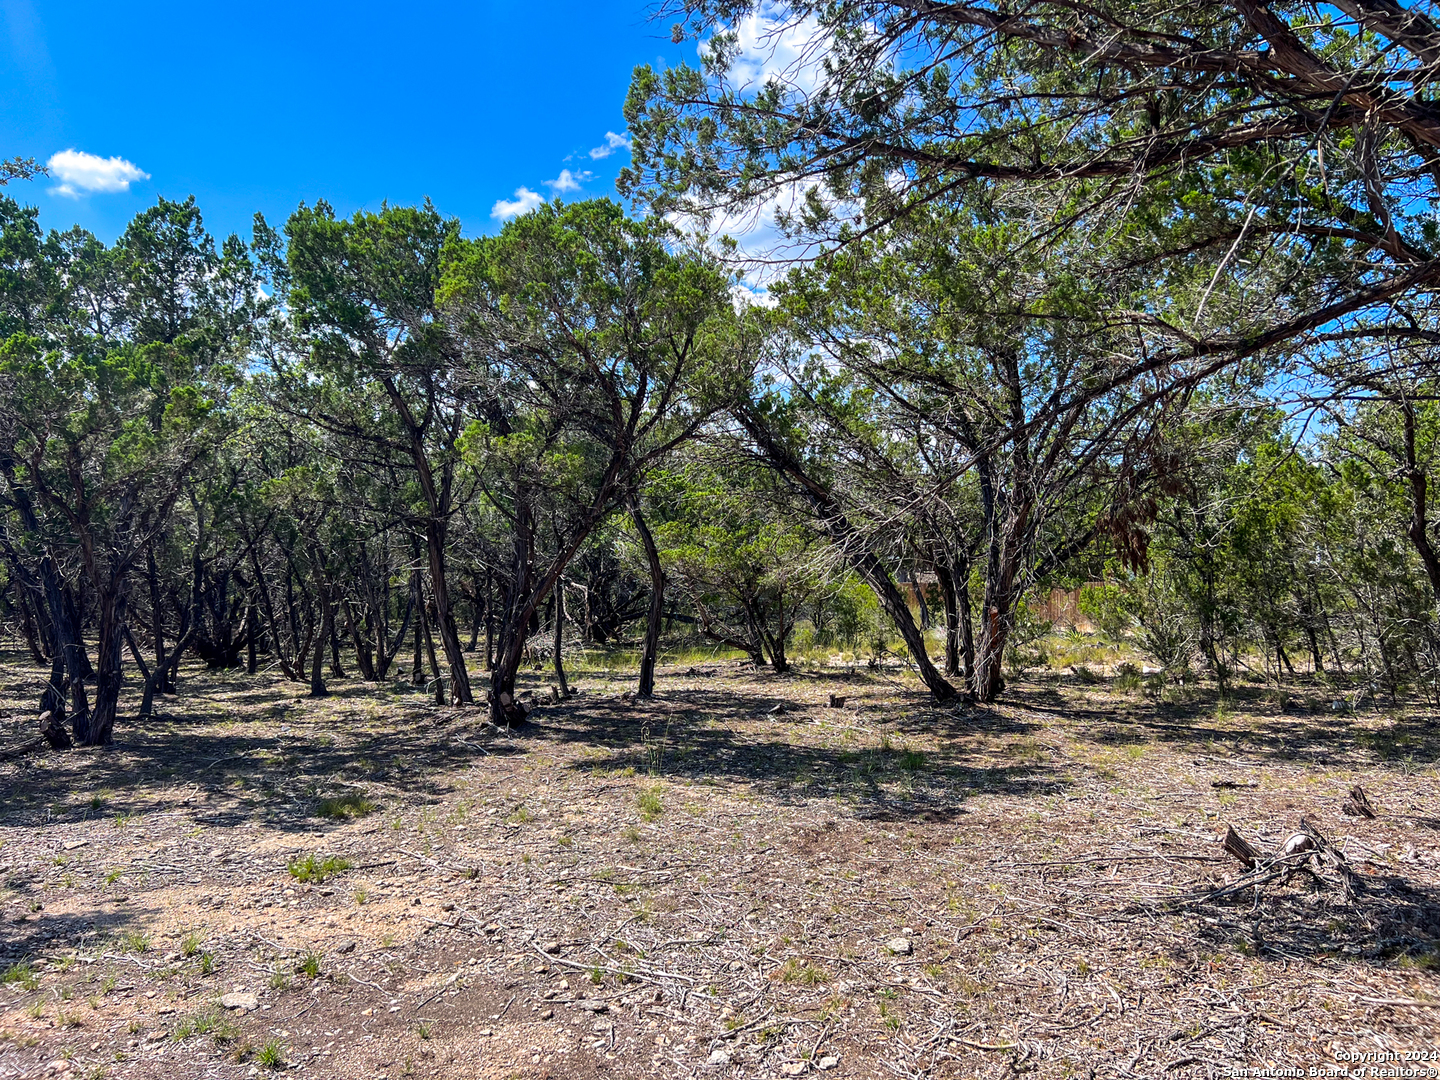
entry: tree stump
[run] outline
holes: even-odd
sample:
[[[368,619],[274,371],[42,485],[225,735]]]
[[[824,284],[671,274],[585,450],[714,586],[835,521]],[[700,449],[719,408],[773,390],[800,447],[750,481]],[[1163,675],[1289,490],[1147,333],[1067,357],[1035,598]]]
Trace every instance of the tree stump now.
[[[830,693],[828,703],[830,708],[844,708],[847,699],[846,695]]]
[[[53,749],[64,750],[72,748],[73,743],[64,726],[63,716],[57,716],[54,712],[47,710],[40,715],[40,733]]]
[[[1342,805],[1342,812],[1350,816],[1369,818],[1374,818],[1378,815],[1361,786],[1357,785],[1351,789],[1348,797]]]
[[[1227,825],[1227,832],[1223,842],[1224,850],[1239,860],[1249,869],[1253,869],[1260,857],[1259,852],[1234,829],[1232,825]]]

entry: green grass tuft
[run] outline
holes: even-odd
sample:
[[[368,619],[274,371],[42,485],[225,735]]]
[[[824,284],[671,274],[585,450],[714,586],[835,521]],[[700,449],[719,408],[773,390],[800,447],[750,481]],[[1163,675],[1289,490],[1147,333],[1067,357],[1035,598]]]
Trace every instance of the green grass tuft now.
[[[348,820],[362,817],[381,809],[377,803],[354,793],[321,800],[316,811],[319,817],[335,820]]]
[[[292,860],[287,867],[292,877],[303,883],[319,883],[348,869],[353,865],[349,860],[338,856],[330,856],[320,860],[312,853],[302,860]]]

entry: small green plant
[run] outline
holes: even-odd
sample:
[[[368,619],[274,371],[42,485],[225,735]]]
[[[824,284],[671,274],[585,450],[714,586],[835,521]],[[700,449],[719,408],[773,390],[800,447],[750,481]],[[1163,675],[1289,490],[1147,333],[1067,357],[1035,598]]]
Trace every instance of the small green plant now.
[[[1113,684],[1116,689],[1126,692],[1132,692],[1139,689],[1142,684],[1142,673],[1136,665],[1127,662],[1116,666]]]
[[[534,816],[522,803],[506,819],[508,823],[515,824],[523,824],[534,820]]]
[[[603,984],[603,972],[601,968],[595,967],[589,972],[589,976],[591,983],[597,986]]]
[[[272,972],[269,981],[270,988],[276,990],[283,990],[287,989],[289,985],[288,978],[284,972],[277,966]]]
[[[901,1027],[903,1022],[900,1017],[891,1011],[885,1002],[881,1002],[879,1006],[879,1013],[888,1029],[893,1030],[897,1030]]]
[[[181,1020],[172,1035],[177,1041],[196,1035],[210,1035],[214,1043],[218,1046],[235,1041],[240,1036],[240,1028],[224,1011],[214,1008],[210,1008],[190,1014]]]
[[[107,885],[115,883],[123,874],[124,868],[117,867],[110,870],[105,877],[105,881]]]
[[[256,1051],[255,1058],[256,1063],[262,1067],[274,1070],[282,1068],[285,1063],[284,1049],[278,1040],[270,1039],[260,1049]]]
[[[827,978],[826,972],[822,968],[807,962],[803,963],[795,959],[789,959],[782,967],[778,973],[780,980],[786,983],[813,986],[823,983]]]
[[[354,902],[358,905],[362,905],[366,903],[369,897],[367,890],[362,887],[357,887],[354,891],[353,896]]]
[[[145,931],[133,930],[122,933],[121,942],[125,951],[141,954],[148,952],[150,948],[150,935]]]
[[[907,750],[900,755],[898,763],[902,770],[913,772],[925,769],[925,756],[923,752]]]
[[[201,951],[202,942],[197,932],[192,932],[183,939],[180,950],[183,957],[189,958],[193,957]]]
[[[288,865],[288,870],[291,876],[302,883],[320,883],[350,868],[352,864],[349,860],[338,856],[329,856],[320,860],[312,853],[302,860],[292,860]]]
[[[637,805],[644,820],[648,822],[655,820],[664,812],[663,803],[657,788],[648,788],[641,791],[637,797]]]
[[[28,962],[21,962],[10,965],[0,976],[0,985],[16,984],[28,991],[32,991],[38,988],[39,982],[34,970]]]
[[[667,721],[664,732],[656,739],[651,723],[642,724],[641,734],[646,760],[646,770],[649,776],[655,777],[663,774],[665,754],[670,730],[670,722]]]
[[[297,970],[313,980],[320,975],[323,956],[319,951],[309,950],[302,956]]]
[[[348,820],[363,817],[379,809],[378,804],[358,794],[348,794],[321,800],[317,809],[318,816],[334,820]]]
[[[202,976],[211,974],[214,970],[216,965],[215,958],[213,954],[207,951],[200,954],[200,965],[199,969]]]

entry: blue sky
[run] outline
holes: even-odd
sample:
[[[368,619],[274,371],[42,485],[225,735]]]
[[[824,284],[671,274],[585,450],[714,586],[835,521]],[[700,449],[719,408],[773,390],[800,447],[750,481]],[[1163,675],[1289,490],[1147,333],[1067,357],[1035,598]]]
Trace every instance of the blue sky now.
[[[494,230],[497,201],[532,203],[518,188],[549,197],[566,168],[572,178],[592,173],[567,199],[614,193],[613,179],[625,161],[623,101],[633,66],[695,60],[695,44],[671,45],[668,26],[650,22],[647,1],[551,4],[306,2],[237,4],[149,3],[130,5],[51,0],[0,0],[0,157],[32,156],[44,162],[67,150],[56,176],[8,185],[7,194],[39,208],[46,229],[81,224],[109,242],[154,198],[195,195],[213,234],[248,233],[255,210],[279,222],[300,202],[326,198],[342,213],[431,197],[443,213],[459,217],[470,235]]]

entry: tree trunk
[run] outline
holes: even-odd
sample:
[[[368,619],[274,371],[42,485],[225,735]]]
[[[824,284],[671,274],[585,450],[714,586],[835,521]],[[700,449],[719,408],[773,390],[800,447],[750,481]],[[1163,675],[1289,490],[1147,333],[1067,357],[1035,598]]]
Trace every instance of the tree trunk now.
[[[158,571],[152,543],[147,549],[147,581],[150,602],[155,671],[162,672],[167,670],[164,634],[164,618]],[[163,692],[174,693],[174,687],[163,685],[158,688]]]
[[[291,681],[299,681],[297,671],[288,655],[280,625],[276,617],[268,581],[262,571],[256,551],[253,547],[251,551],[252,567],[256,576],[256,582],[261,602],[261,607],[265,615],[272,650],[285,678]]]
[[[494,669],[494,620],[493,573],[487,570],[486,579],[485,610],[485,669],[488,673]]]
[[[644,549],[650,574],[652,595],[647,615],[646,629],[641,652],[637,696],[644,698],[652,697],[654,690],[654,675],[664,608],[664,596],[666,581],[657,546],[637,503],[632,500],[631,515]]]
[[[20,610],[23,634],[33,661],[37,666],[42,665],[49,659],[42,650],[34,621],[31,612],[31,606],[22,586],[17,581],[16,588],[17,604]]]
[[[426,600],[421,589],[419,571],[415,570],[413,580],[413,586],[416,597],[416,618],[414,627],[413,656],[411,679],[412,686],[423,686],[425,682],[424,674],[423,639],[426,635],[425,627],[426,617]]]
[[[315,581],[319,596],[322,623],[318,634],[313,636],[313,652],[311,656],[310,697],[323,697],[329,694],[323,678],[323,669],[325,653],[325,645],[332,631],[332,609],[322,575],[317,569]]]
[[[957,582],[956,600],[961,642],[961,673],[966,686],[972,684],[975,666],[975,645],[971,601],[967,581]]]
[[[1428,513],[1428,478],[1419,465],[1416,452],[1416,424],[1413,406],[1407,401],[1402,403],[1404,446],[1406,461],[1406,480],[1409,488],[1411,508],[1411,518],[1408,524],[1407,533],[1417,551],[1431,587],[1433,597],[1440,603],[1440,560],[1429,540]]]
[[[371,644],[361,629],[350,601],[346,599],[344,606],[347,628],[356,652],[356,662],[363,680],[369,682],[378,681]]]
[[[326,619],[330,629],[328,637],[331,662],[330,661],[331,677],[338,679],[343,679],[347,678],[341,662],[340,651],[340,636],[335,625],[335,608],[339,606],[339,603],[331,605],[326,614]]]
[[[377,679],[384,680],[391,665],[398,656],[413,616],[416,600],[413,585],[407,600],[406,608],[400,627],[393,640],[387,647],[383,637],[379,639],[379,646],[382,651],[377,664]]]
[[[960,675],[959,624],[959,614],[954,579],[948,564],[942,560],[937,560],[935,566],[944,608],[945,628],[945,661],[944,672],[947,677],[954,677]]]
[[[125,630],[126,589],[124,569],[115,572],[102,594],[100,605],[98,663],[95,685],[95,703],[84,725],[77,716],[73,725],[75,743],[80,746],[108,746],[113,740],[113,729],[117,715],[119,694],[123,677],[121,647]]]
[[[567,698],[571,695],[563,665],[563,648],[565,613],[564,589],[562,584],[557,584],[554,593],[554,667],[562,698]]]
[[[1003,518],[998,516],[992,519],[989,553],[986,570],[985,598],[972,690],[979,701],[992,702],[1003,689],[1004,682],[1001,670],[1005,649],[1014,624],[1015,608],[1018,598],[1017,580],[1021,558],[1022,540],[1029,517],[1029,507],[1011,505],[1006,508]]]
[[[474,592],[474,599],[472,603],[470,637],[465,652],[474,653],[477,648],[482,616],[478,579],[472,578],[472,588]]]
[[[48,553],[42,558],[42,574],[57,646],[57,654],[62,658],[67,690],[70,698],[69,715],[72,725],[80,730],[88,732],[90,707],[85,685],[90,667],[72,610],[51,557]],[[42,704],[51,699],[53,688],[51,685],[42,699]]]
[[[258,673],[257,639],[259,635],[259,620],[253,599],[247,601],[246,618],[246,666],[247,674],[254,675]]]
[[[444,551],[444,529],[442,523],[433,519],[426,524],[426,535],[430,569],[432,594],[435,602],[437,627],[450,669],[451,683],[450,699],[452,704],[473,704],[474,700],[461,644],[456,628],[447,587]]]
[[[145,662],[128,624],[124,627],[124,635],[134,661],[141,674],[143,681],[142,701],[137,715],[142,718],[147,718],[153,715],[153,702],[156,679],[156,673],[151,670]]]

